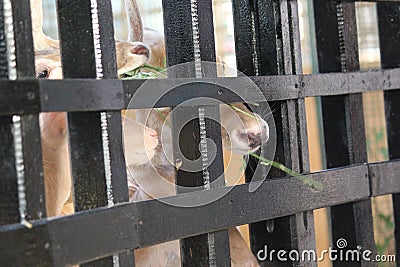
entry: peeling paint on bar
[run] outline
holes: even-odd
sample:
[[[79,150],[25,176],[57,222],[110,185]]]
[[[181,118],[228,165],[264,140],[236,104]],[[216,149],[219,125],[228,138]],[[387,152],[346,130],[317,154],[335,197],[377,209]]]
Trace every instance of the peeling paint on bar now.
[[[98,7],[97,0],[91,0],[92,23],[93,31],[94,46],[95,52],[96,71],[96,75],[99,80],[103,77],[103,68],[101,58],[102,60],[102,54],[100,40],[99,18],[98,13]]]
[[[119,258],[118,254],[114,254],[113,257],[113,266],[115,267],[119,267],[120,265]]]
[[[107,120],[107,113],[105,112],[101,112],[101,125],[102,135],[103,149],[104,157],[105,171],[107,190],[108,207],[115,205],[114,204],[112,185],[112,181],[111,164],[110,157],[109,140],[109,136],[107,126],[108,125]]]
[[[257,76],[259,75],[259,61],[257,49],[257,39],[255,21],[254,10],[252,10],[251,15],[251,39],[252,51],[254,70],[254,75]]]
[[[210,178],[208,168],[209,164],[208,157],[207,136],[206,130],[205,115],[205,109],[203,108],[199,108],[199,115],[200,135],[200,149],[202,161],[202,167],[204,183],[204,188],[207,190],[211,189],[210,188]]]
[[[12,80],[16,80],[17,78],[16,62],[15,47],[14,31],[13,22],[12,8],[11,4],[11,0],[5,0],[3,1],[4,7],[4,19],[5,25],[6,39],[7,51],[8,63],[8,67],[9,79]]]
[[[14,142],[15,160],[15,164],[17,176],[18,191],[19,211],[21,224],[27,224],[26,217],[27,204],[26,197],[25,178],[23,152],[21,122],[21,117],[16,115],[12,117],[13,123],[13,132]]]
[[[202,77],[201,56],[200,46],[199,35],[199,30],[198,15],[197,6],[198,8],[197,0],[191,0],[192,26],[193,33],[194,49],[195,68],[196,74],[196,78],[200,78]]]

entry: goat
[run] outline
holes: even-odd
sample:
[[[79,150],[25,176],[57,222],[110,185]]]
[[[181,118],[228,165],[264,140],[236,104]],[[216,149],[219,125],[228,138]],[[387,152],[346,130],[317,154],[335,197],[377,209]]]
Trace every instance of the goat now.
[[[71,179],[67,133],[67,120],[65,112],[40,113],[40,122],[44,169],[47,216],[56,216],[62,214],[67,214],[73,212],[72,208],[62,210],[65,203],[71,203]],[[124,131],[130,134],[125,136],[124,147],[127,155],[126,159],[127,165],[131,166],[143,164],[153,157],[158,143],[157,133],[153,130],[133,120],[126,118],[124,124]]]
[[[48,113],[40,113],[39,118],[42,144],[46,199],[46,210],[49,217],[64,214],[69,214],[73,212],[70,165],[69,158],[69,150],[67,136],[67,116],[65,112],[52,112]],[[51,39],[44,34],[42,28],[43,13],[41,0],[32,0],[31,2],[33,35],[35,48],[35,65],[38,78],[62,79],[62,72],[58,41]],[[123,127],[128,130],[129,134],[124,143],[124,147],[127,152],[127,165],[143,164],[153,156],[158,142],[157,133],[153,130],[133,120],[126,119]],[[122,73],[126,71],[144,64],[148,59],[149,55],[149,49],[142,43],[137,42],[133,43],[120,41],[116,43],[117,50],[118,68]]]
[[[173,262],[179,261],[179,253],[174,252],[178,247],[176,241],[166,243],[141,249],[135,251],[137,266],[148,266],[162,264],[163,259],[160,258],[161,254],[167,255],[167,261],[170,267]],[[229,229],[229,232],[232,255],[232,263],[236,266],[258,266],[257,261],[250,251],[237,229],[233,227]],[[157,170],[148,168],[138,167],[129,164],[129,169],[133,169],[134,178],[144,178],[148,177],[151,178],[156,177],[155,181],[160,181],[160,174],[164,174],[162,178],[174,179],[174,170],[169,163],[159,165]],[[53,73],[60,73],[61,64],[59,62],[59,56],[54,56],[37,61],[37,71],[39,76],[45,77],[54,78]],[[259,119],[251,121],[248,116],[244,118],[242,113],[239,112],[238,115],[251,126],[246,128],[255,130],[252,136],[261,136],[259,143],[253,143],[251,149],[257,149],[260,144],[268,139],[268,126],[263,120]],[[225,148],[228,144],[237,145],[233,147],[239,147],[241,151],[247,151],[249,147],[246,143],[243,133],[241,136],[236,130],[241,128],[235,129],[235,123],[226,123],[234,128],[222,132]],[[129,184],[131,200],[143,200],[151,198],[145,192],[142,187],[134,189],[135,183],[132,183],[133,177],[129,174]],[[167,190],[155,197],[171,195],[167,188],[152,185],[151,188],[155,190]],[[156,53],[150,58],[157,59],[160,64],[166,61],[162,58],[155,57]],[[237,108],[247,111],[244,105],[237,103]],[[157,155],[161,154],[156,152],[154,162],[163,158]],[[228,136],[228,132],[236,137],[231,140]],[[222,112],[221,113],[222,118],[229,116]],[[162,46],[164,46],[163,42],[156,42]],[[232,111],[227,107],[225,107],[225,111]],[[153,114],[151,118],[157,118],[157,115]],[[167,146],[164,139],[163,147]],[[130,2],[136,4],[133,0]],[[260,122],[263,126],[259,126]]]
[[[142,123],[156,130],[161,139],[155,155],[151,161],[152,165],[136,166],[129,167],[128,186],[130,190],[130,201],[134,202],[175,195],[175,169],[172,160],[172,131],[164,125],[172,125],[171,121],[165,121],[170,119],[168,115],[170,111],[168,108],[156,111],[155,109],[137,111],[136,118]],[[243,154],[256,150],[268,140],[269,134],[268,124],[257,114],[248,117],[245,113],[251,113],[244,104],[234,103],[235,109],[244,112],[235,112],[226,105],[220,106],[222,127],[221,131],[224,148]],[[179,243],[175,241],[165,243],[136,250],[135,251],[136,266],[180,266],[179,255]],[[236,227],[231,227],[228,231],[230,243],[232,266],[247,266],[252,267],[259,266],[257,260],[247,246],[242,236]],[[159,67],[165,67],[165,45],[163,35],[155,30],[144,29],[143,41],[150,46],[151,52],[149,63]],[[136,3],[130,0],[125,0],[126,5],[136,12],[140,12],[137,6],[132,8]],[[141,19],[140,15],[128,13],[128,17],[135,18],[134,22]],[[143,25],[139,22],[130,32],[135,31]],[[223,72],[222,65],[218,64],[218,72],[220,76]]]
[[[160,139],[155,155],[152,159],[150,164],[129,167],[128,184],[130,191],[130,201],[135,202],[157,198],[171,196],[176,194],[175,183],[175,167],[171,162],[173,150],[172,145],[172,129],[167,125],[173,125],[169,114],[170,110],[166,107],[157,111],[154,109],[140,110],[136,111],[136,117],[138,121],[156,130]],[[238,153],[244,154],[248,151],[256,151],[268,138],[268,125],[256,114],[253,116],[248,116],[240,112],[234,112],[227,104],[220,107],[221,113],[221,124],[225,126],[222,131],[223,147],[237,152]],[[161,266],[179,266],[179,242],[173,241],[157,245],[136,250],[135,252],[136,266],[150,266],[155,263]],[[249,249],[240,233],[235,226],[228,229],[230,242],[232,266],[258,266],[257,260]],[[243,104],[235,104],[235,108],[241,108]]]
[[[118,76],[128,71],[136,68],[142,65],[148,61],[150,54],[149,48],[143,43],[136,40],[142,40],[142,31],[132,30],[132,33],[129,38],[135,41],[129,42],[118,40],[115,41],[116,49],[117,62]],[[61,61],[59,55],[59,41],[51,38],[44,34],[42,26],[43,26],[43,13],[42,0],[31,0],[32,28],[35,52],[38,55],[42,58],[52,60],[61,67]],[[130,29],[136,28],[136,25],[130,25]],[[46,78],[45,76],[40,78]]]

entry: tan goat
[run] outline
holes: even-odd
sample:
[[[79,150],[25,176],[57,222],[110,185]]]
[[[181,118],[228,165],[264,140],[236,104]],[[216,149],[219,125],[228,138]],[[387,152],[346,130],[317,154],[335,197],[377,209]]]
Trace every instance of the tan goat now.
[[[67,117],[65,112],[52,112],[48,113],[41,113],[39,117],[40,121],[43,157],[46,197],[46,207],[48,216],[56,216],[62,214],[68,214],[73,212],[73,207],[71,191],[71,178],[69,156],[69,149],[67,137]],[[59,43],[45,35],[42,30],[42,24],[43,16],[41,0],[32,0],[31,2],[33,35],[34,39],[35,53],[35,61],[36,71],[38,78],[62,79],[62,71],[59,50]],[[129,151],[127,159],[127,165],[132,166],[145,163],[153,157],[158,141],[157,133],[153,130],[133,120],[125,120],[124,129],[129,129],[129,133],[128,140],[125,141],[125,150]],[[148,60],[149,54],[149,50],[143,43],[135,42],[133,43],[120,41],[116,43],[118,63],[118,69],[122,72],[132,69],[144,64]]]
[[[241,151],[255,150],[268,139],[268,125],[261,118],[253,119],[249,116],[243,116],[243,113],[237,112],[238,118],[242,117],[243,122],[238,124],[231,122],[228,113],[233,113],[228,107],[222,107],[221,112],[221,116],[222,120],[226,119],[225,123],[232,126],[223,131],[224,147],[231,146]],[[136,260],[137,266],[175,266],[174,263],[178,266],[179,258],[179,247],[175,241],[145,248],[135,251]],[[234,227],[229,229],[232,259],[233,266],[258,266],[257,261],[248,248],[240,233]],[[138,179],[146,183],[147,177],[150,182],[153,178],[156,183],[166,179],[173,181],[174,169],[169,162],[167,165],[161,164],[156,169],[145,167],[150,165],[144,165],[137,167],[130,165],[134,179]],[[168,188],[164,188],[150,183],[150,188],[143,187],[142,182],[138,188],[136,180],[132,184],[133,178],[130,174],[129,181],[130,193],[132,201],[137,201],[170,195],[175,193]],[[60,71],[61,65],[58,57],[53,55],[50,59],[49,57],[37,61],[37,71],[39,76],[45,76],[52,78],[57,78],[52,74]],[[152,47],[153,55],[149,61],[156,65],[163,65],[165,61],[165,54],[155,47],[164,47],[163,40],[156,39]],[[155,124],[160,123],[159,116],[153,113],[149,118],[154,121]],[[166,158],[157,151],[153,164],[161,159]],[[245,106],[237,103],[236,107],[246,112],[249,112]],[[154,31],[145,31],[145,40],[148,32],[156,36],[163,36]],[[155,192],[166,191],[150,196],[145,192],[149,190]],[[117,54],[125,55],[123,51],[117,45]],[[166,140],[162,140],[164,149],[167,145]],[[136,4],[135,1],[127,1],[130,3]],[[141,17],[135,14],[136,20]],[[247,125],[242,128],[237,125]],[[248,129],[251,135],[246,134]],[[249,142],[249,138],[254,141]],[[131,61],[127,58],[126,62]],[[134,8],[130,10],[139,10]],[[234,138],[228,138],[229,135]],[[42,75],[42,70],[45,70]]]

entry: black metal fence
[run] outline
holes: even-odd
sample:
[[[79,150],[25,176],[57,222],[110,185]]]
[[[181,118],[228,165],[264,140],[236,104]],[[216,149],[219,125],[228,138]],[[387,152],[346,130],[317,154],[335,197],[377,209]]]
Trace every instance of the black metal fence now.
[[[276,171],[269,175],[276,179],[267,179],[253,194],[248,191],[249,184],[235,186],[230,193],[208,205],[194,208],[181,208],[167,205],[155,200],[137,203],[125,203],[128,199],[125,164],[122,147],[121,109],[126,108],[131,96],[144,81],[117,81],[114,38],[110,0],[87,1],[57,0],[64,81],[36,80],[35,75],[29,1],[13,0],[0,2],[0,34],[0,126],[0,223],[0,266],[63,266],[96,260],[87,266],[112,266],[113,256],[118,253],[120,266],[134,266],[133,249],[180,238],[183,251],[192,250],[192,257],[184,259],[183,266],[230,266],[227,228],[235,225],[250,224],[252,250],[256,252],[266,246],[276,249],[296,250],[315,249],[313,209],[331,207],[332,240],[346,237],[349,248],[361,247],[375,252],[371,203],[371,196],[393,194],[397,256],[400,248],[400,181],[400,164],[396,159],[400,157],[400,48],[400,3],[393,1],[377,1],[382,71],[359,72],[359,65],[355,8],[354,1],[313,0],[319,74],[302,75],[298,11],[297,0],[233,0],[237,62],[239,70],[252,78],[276,109],[274,113],[277,135],[277,161],[324,184],[324,190],[316,191]],[[68,111],[71,154],[76,210],[82,212],[66,217],[46,219],[38,113],[46,111]],[[163,6],[168,66],[195,61],[190,1],[165,0]],[[390,161],[368,164],[364,124],[362,92],[384,89]],[[327,171],[309,174],[308,149],[304,97],[321,96]],[[202,61],[215,61],[211,0],[198,1],[199,40]],[[100,117],[105,115],[107,120],[110,166],[115,205],[107,208],[106,175]],[[103,71],[104,79],[97,79],[91,8],[93,2],[98,6]],[[206,199],[227,189],[219,187],[173,196],[183,202],[192,198]],[[186,94],[212,96],[227,103],[238,101],[235,96],[216,93],[213,87],[196,88]],[[218,152],[216,161],[209,169],[211,181],[222,173],[222,154]],[[200,175],[177,172],[178,183],[191,185]],[[317,266],[316,262],[279,262],[275,259],[273,266]],[[376,266],[377,262],[334,262],[334,266]],[[152,80],[155,89],[185,77],[176,77],[166,81]],[[15,66],[13,66],[8,37],[15,40]],[[159,105],[176,106],[181,99],[167,98]],[[215,252],[209,253],[208,233],[214,234]],[[266,220],[273,220],[274,231],[266,231]],[[7,22],[10,8],[13,16],[13,31]],[[207,124],[209,132],[217,133],[218,126]],[[210,137],[219,145],[222,137],[216,134]],[[191,112],[192,107],[184,107],[178,113]],[[149,102],[131,108],[151,107]],[[209,112],[217,114],[219,109],[210,107]],[[212,264],[209,258],[210,253],[215,255]],[[195,128],[188,128],[186,134],[193,132]],[[16,69],[16,79],[12,79]]]

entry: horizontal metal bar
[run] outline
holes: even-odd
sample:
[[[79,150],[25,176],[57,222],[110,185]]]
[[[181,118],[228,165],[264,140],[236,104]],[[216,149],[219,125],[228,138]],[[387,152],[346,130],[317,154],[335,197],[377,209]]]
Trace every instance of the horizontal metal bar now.
[[[230,78],[192,79],[160,79],[138,80],[119,80],[113,79],[105,80],[83,79],[45,80],[26,79],[16,81],[0,80],[0,115],[22,114],[55,111],[96,111],[144,108],[199,104],[210,105],[216,105],[216,101],[191,102],[186,100],[204,97],[227,103],[250,101],[260,101],[261,95],[255,86],[250,86],[250,78],[259,88],[267,101],[274,101],[295,99],[307,97],[341,95],[371,91],[400,89],[400,67],[395,69],[379,70],[364,72],[333,73],[306,75],[284,75]]]
[[[39,87],[37,81],[32,79],[33,80],[16,80],[18,81],[2,80],[0,82],[0,114],[3,115],[26,114],[32,113],[36,113],[40,111],[40,96]]]
[[[400,175],[400,160],[395,161],[375,163],[369,165],[370,180],[371,186],[372,196],[376,196],[389,194],[400,193],[400,185],[399,181]]]
[[[41,111],[89,111],[112,110],[122,109],[124,105],[122,86],[121,80],[111,79],[106,80],[74,79],[67,79],[65,80],[39,80],[41,95]]]
[[[370,196],[368,178],[368,166],[360,165],[310,174],[306,176],[322,183],[324,187],[322,191],[316,191],[294,178],[284,178],[264,181],[257,190],[249,193],[249,188],[255,184],[246,184],[233,187],[216,188],[184,194],[163,199],[176,205],[168,205],[163,202],[156,200],[133,203],[120,204],[110,208],[102,208],[78,213],[70,216],[33,221],[29,227],[17,224],[0,227],[0,266],[6,266],[10,262],[19,263],[22,267],[25,260],[31,263],[37,258],[43,261],[42,255],[50,249],[54,258],[50,261],[57,267],[89,260],[134,248],[142,247],[158,243],[187,237],[228,228],[234,225],[239,225],[279,217],[328,206],[365,199]],[[181,206],[197,201],[201,202],[212,199],[217,199],[210,204],[189,208]],[[37,245],[33,246],[31,240],[37,240]]]

